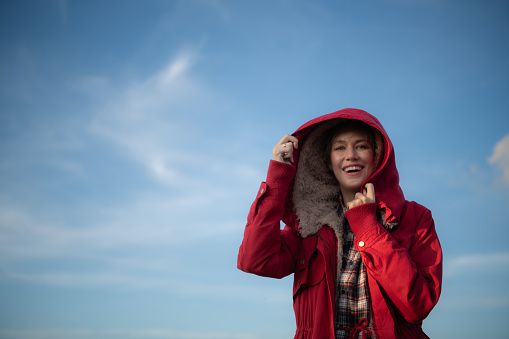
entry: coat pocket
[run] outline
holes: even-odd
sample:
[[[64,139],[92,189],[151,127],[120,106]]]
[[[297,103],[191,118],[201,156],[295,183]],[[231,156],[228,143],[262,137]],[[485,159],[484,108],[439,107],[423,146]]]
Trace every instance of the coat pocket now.
[[[309,255],[302,254],[304,255],[299,256],[295,273],[294,279],[293,296],[294,300],[304,291],[309,288],[319,284],[324,279],[326,271],[325,260],[323,255],[317,248]]]

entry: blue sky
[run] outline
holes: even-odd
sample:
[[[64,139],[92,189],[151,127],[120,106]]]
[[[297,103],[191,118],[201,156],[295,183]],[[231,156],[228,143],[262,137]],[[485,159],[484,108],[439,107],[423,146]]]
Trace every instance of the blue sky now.
[[[325,1],[277,0],[269,1],[197,0],[175,1],[19,1],[0,2],[0,297],[0,338],[5,339],[165,338],[222,339],[291,338],[295,329],[291,293],[292,277],[275,280],[248,275],[236,269],[236,258],[249,208],[260,182],[264,179],[274,143],[313,117],[347,107],[363,108],[379,117],[392,139],[405,196],[432,209],[445,256],[443,297],[423,326],[431,338],[460,338],[502,337],[509,332],[509,292],[506,287],[509,276],[509,120],[507,94],[509,87],[509,6],[506,1],[437,0]]]

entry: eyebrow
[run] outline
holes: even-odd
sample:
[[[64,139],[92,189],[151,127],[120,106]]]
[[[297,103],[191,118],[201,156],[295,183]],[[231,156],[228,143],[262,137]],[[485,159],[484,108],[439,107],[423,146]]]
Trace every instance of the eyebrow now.
[[[341,139],[337,139],[333,141],[333,144],[340,143],[346,143],[346,141]],[[367,142],[369,141],[365,138],[361,139],[358,139],[353,142],[355,143],[363,142]]]

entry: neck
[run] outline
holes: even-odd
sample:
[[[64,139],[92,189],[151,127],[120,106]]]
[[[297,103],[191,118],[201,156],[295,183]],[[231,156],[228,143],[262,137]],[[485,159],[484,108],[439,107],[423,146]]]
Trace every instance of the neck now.
[[[342,198],[343,198],[343,202],[345,205],[350,202],[354,200],[356,192],[347,191],[345,190],[341,190]]]

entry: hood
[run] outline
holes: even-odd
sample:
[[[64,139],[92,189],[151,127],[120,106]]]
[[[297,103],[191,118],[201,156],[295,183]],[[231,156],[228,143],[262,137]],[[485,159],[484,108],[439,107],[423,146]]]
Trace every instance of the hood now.
[[[299,222],[299,232],[303,238],[317,233],[323,225],[328,225],[334,229],[338,237],[342,238],[342,228],[344,216],[338,212],[338,205],[340,197],[340,188],[337,180],[324,161],[324,148],[326,144],[325,136],[329,130],[349,119],[359,120],[374,128],[379,132],[375,138],[375,163],[377,167],[369,179],[362,185],[361,190],[367,182],[373,183],[375,190],[375,198],[378,206],[379,220],[388,228],[398,223],[405,201],[403,193],[399,185],[399,175],[397,171],[393,146],[385,130],[377,118],[362,110],[348,108],[318,117],[306,123],[296,130],[293,134],[299,141],[299,148],[294,151],[294,163],[297,169],[291,197],[290,204]]]

